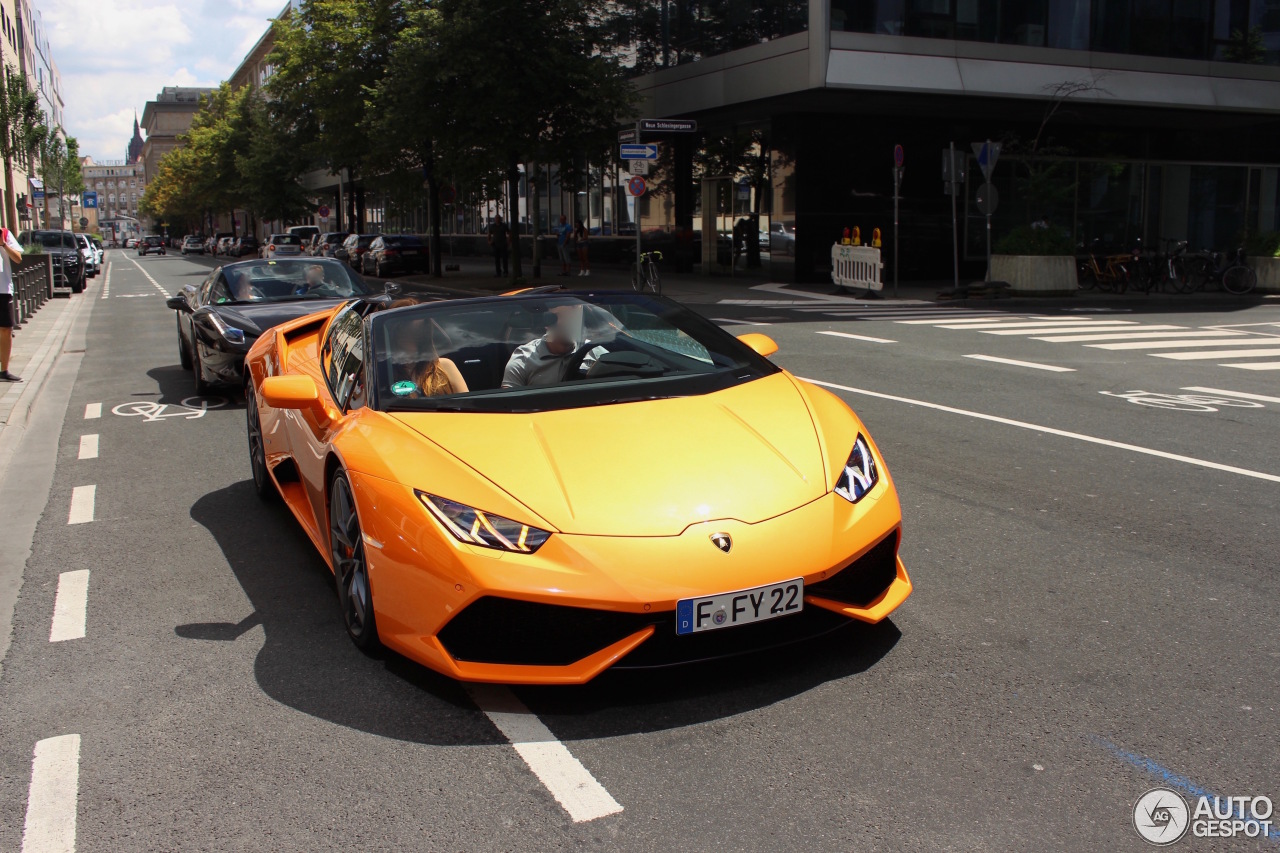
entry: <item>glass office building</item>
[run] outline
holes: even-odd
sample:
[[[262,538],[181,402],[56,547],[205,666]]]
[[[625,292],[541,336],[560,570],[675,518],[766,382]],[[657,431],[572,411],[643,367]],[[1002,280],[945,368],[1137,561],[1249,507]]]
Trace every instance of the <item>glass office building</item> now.
[[[942,152],[951,141],[967,153],[973,141],[1001,140],[1005,151],[991,178],[1001,197],[993,225],[997,237],[1015,226],[1046,218],[1081,245],[1126,248],[1141,240],[1153,248],[1162,238],[1189,239],[1196,246],[1226,248],[1247,233],[1280,230],[1280,0],[674,0],[619,0],[606,4],[619,55],[634,69],[646,116],[697,118],[698,139],[665,137],[663,192],[640,207],[646,226],[701,230],[704,206],[715,205],[715,227],[723,231],[748,211],[787,236],[770,255],[778,278],[825,278],[830,246],[846,226],[889,231],[892,225],[892,151],[897,144],[906,151],[901,206],[902,275],[907,278],[950,277],[951,207],[941,179]],[[959,207],[967,274],[981,273],[986,226],[974,203],[982,176],[972,162]],[[711,154],[730,139],[755,139],[749,154],[724,166]],[[721,184],[709,193],[702,178]]]

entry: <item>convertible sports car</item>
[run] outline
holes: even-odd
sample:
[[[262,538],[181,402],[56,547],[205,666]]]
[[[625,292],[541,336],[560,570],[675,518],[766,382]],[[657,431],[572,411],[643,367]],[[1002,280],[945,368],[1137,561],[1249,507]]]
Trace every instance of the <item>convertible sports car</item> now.
[[[342,617],[351,639],[363,649],[382,644],[437,671],[462,680],[553,684],[584,683],[609,668],[660,666],[736,654],[813,637],[854,621],[880,622],[909,596],[912,584],[897,554],[902,523],[898,497],[878,450],[856,415],[836,396],[790,375],[766,359],[777,346],[762,334],[735,337],[672,301],[619,292],[534,293],[392,304],[356,299],[329,311],[287,321],[259,339],[247,355],[245,388],[250,458],[255,488],[267,500],[279,493],[333,570]]]
[[[230,263],[216,269],[200,284],[185,286],[179,294],[168,299],[166,305],[176,311],[179,356],[182,367],[194,372],[197,394],[207,394],[212,384],[242,385],[244,356],[263,331],[280,323],[344,303],[353,297],[372,295],[365,283],[345,265],[329,259],[298,258],[292,259],[258,260]]]

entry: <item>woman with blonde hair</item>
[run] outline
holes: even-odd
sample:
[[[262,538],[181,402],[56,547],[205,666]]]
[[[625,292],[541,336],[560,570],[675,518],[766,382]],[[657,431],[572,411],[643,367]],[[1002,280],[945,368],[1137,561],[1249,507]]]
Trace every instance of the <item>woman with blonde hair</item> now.
[[[451,359],[439,356],[436,341],[437,333],[448,340],[448,334],[433,320],[429,320],[428,335],[422,335],[423,322],[421,318],[402,321],[394,334],[393,355],[399,359],[393,364],[392,393],[398,396],[434,396],[467,393],[469,389],[457,366]],[[418,304],[414,299],[401,298],[386,306],[391,309],[413,306]],[[431,356],[423,358],[423,337],[428,339]]]

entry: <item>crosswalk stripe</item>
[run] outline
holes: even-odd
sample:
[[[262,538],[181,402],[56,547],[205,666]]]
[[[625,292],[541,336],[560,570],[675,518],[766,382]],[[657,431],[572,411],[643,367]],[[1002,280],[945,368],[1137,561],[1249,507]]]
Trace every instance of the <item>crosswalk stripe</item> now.
[[[896,343],[897,341],[869,336],[865,336],[834,331],[819,331],[818,334],[838,337],[875,343]]]
[[[968,354],[963,357],[967,358],[1015,366],[1024,367],[1055,372],[1075,372],[1076,369],[1059,366],[1011,359],[980,354]]]
[[[1113,328],[1138,325],[1135,321],[1117,320],[1093,320],[1089,318],[1062,318],[1057,320],[1037,319],[1015,322],[991,322],[971,323],[952,325],[943,325],[939,328],[952,329],[966,329],[981,330],[998,328],[1009,329],[1033,329],[1044,327],[1052,330],[1058,328],[1071,328],[1078,326],[1088,329],[1097,328]]]
[[[1184,327],[1153,325],[1141,327],[1142,331],[1129,331],[1093,334],[1074,334],[1062,336],[1052,336],[1034,337],[1033,340],[1062,343],[1148,339],[1175,338],[1216,337],[1218,333],[1211,331],[1188,330]]]
[[[1155,357],[1178,360],[1206,360],[1218,358],[1234,358],[1280,356],[1280,348],[1267,348],[1263,349],[1243,350],[1236,351],[1228,350],[1218,350],[1205,352],[1159,353],[1151,354]]]
[[[1107,326],[1072,326],[1053,328],[1043,327],[1013,329],[1007,328],[981,329],[976,331],[986,334],[1009,336],[1014,335],[1021,335],[1029,337],[1057,332],[1067,333],[1072,332],[1085,332],[1095,328],[1109,328],[1119,330],[1121,327],[1108,324]],[[1124,327],[1135,331],[1144,327],[1138,325]]]
[[[962,318],[958,318],[954,316],[946,317],[936,316],[926,319],[903,320],[898,322],[910,325],[936,325],[960,322]],[[1012,317],[994,312],[989,313],[968,315],[976,321],[1004,316],[1012,320],[1025,319],[1027,318],[1018,316]]]
[[[1280,403],[1280,397],[1275,397],[1227,390],[1208,387],[1193,386],[1191,387],[1186,387],[1181,390],[1239,398],[1249,400],[1265,402]]]
[[[1235,346],[1257,346],[1263,342],[1255,338],[1230,338],[1226,339],[1202,340],[1170,340],[1125,342],[1102,344],[1086,344],[1087,347],[1111,350],[1164,349],[1206,347]]]
[[[1260,363],[1227,363],[1222,366],[1259,371],[1263,371],[1280,370],[1280,362],[1262,362]],[[1231,355],[1239,355],[1239,353],[1234,353]]]

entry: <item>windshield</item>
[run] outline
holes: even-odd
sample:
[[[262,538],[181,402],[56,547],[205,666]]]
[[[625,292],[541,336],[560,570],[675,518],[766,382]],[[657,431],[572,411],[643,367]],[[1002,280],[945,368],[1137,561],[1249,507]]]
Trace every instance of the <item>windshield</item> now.
[[[271,236],[271,242],[277,245],[301,245],[302,241],[299,236],[290,234],[282,234]]]
[[[370,323],[377,406],[390,411],[534,412],[705,394],[774,373],[778,368],[714,324],[669,300],[624,293],[601,293],[498,298],[411,305],[373,314]]]
[[[69,247],[74,246],[75,241],[73,235],[69,232],[60,232],[38,231],[32,235],[34,243],[38,244],[45,247]]]
[[[330,260],[308,259],[290,260],[264,260],[231,265],[225,268],[215,284],[210,299],[215,304],[280,302],[304,299],[326,299],[360,297],[371,293],[362,280],[353,275],[345,265]]]

